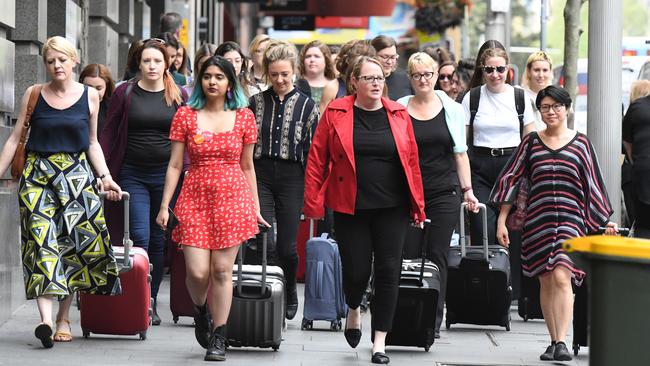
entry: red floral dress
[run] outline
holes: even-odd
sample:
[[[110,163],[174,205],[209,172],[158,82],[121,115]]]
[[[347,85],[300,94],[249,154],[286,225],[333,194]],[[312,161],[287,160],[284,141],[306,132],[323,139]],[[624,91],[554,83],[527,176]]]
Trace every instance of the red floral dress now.
[[[180,223],[172,234],[173,240],[184,245],[213,250],[227,248],[240,244],[258,233],[254,198],[240,166],[240,160],[244,145],[256,143],[257,137],[257,129],[254,115],[248,108],[237,109],[234,126],[231,131],[214,134],[208,131],[200,131],[197,124],[197,111],[186,106],[180,108],[174,116],[170,132],[170,140],[184,142],[190,158],[190,165],[177,202],[174,211]]]

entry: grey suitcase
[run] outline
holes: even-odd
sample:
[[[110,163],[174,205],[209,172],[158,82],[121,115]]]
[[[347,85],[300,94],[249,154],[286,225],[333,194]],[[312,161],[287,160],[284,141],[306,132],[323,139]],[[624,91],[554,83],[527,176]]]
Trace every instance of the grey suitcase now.
[[[235,347],[249,347],[272,348],[275,352],[279,349],[281,341],[285,315],[285,279],[282,269],[277,266],[267,266],[267,254],[268,228],[259,228],[263,232],[262,265],[243,265],[242,258],[242,245],[239,250],[237,269],[233,272],[233,296],[232,305],[227,324],[227,334],[228,346]]]

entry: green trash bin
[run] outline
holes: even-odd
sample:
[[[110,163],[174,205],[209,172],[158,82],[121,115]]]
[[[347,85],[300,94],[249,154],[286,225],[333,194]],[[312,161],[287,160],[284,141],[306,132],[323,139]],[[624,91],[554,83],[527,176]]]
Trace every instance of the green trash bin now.
[[[590,296],[589,303],[590,314],[589,347],[589,366],[631,366],[650,365],[650,240],[643,240],[610,236],[589,236],[567,240],[564,244],[564,248],[569,253],[574,252],[589,264],[587,276]]]

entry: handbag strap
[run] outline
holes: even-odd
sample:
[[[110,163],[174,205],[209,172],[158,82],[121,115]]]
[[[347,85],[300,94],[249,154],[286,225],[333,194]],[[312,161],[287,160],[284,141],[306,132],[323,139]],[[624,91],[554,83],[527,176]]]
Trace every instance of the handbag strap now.
[[[32,88],[29,99],[24,120],[24,127],[21,133],[20,143],[26,144],[27,139],[27,135],[31,125],[31,120],[33,112],[41,92],[42,88],[42,84],[35,84]]]

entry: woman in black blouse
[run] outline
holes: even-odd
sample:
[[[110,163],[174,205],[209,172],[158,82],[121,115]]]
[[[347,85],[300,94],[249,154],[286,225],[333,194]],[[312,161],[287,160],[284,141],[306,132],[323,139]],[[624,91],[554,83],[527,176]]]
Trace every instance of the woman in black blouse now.
[[[298,303],[296,288],[296,275],[298,260],[295,241],[303,204],[304,178],[304,169],[311,140],[319,118],[318,105],[310,98],[295,88],[293,82],[294,76],[298,69],[298,52],[294,46],[286,42],[272,41],[264,53],[263,64],[265,76],[271,84],[271,88],[250,98],[250,109],[255,113],[258,129],[258,138],[254,153],[256,175],[262,215],[267,222],[277,221],[277,237],[275,248],[277,259],[285,274],[287,303],[286,315],[287,319],[293,319],[297,311]]]

